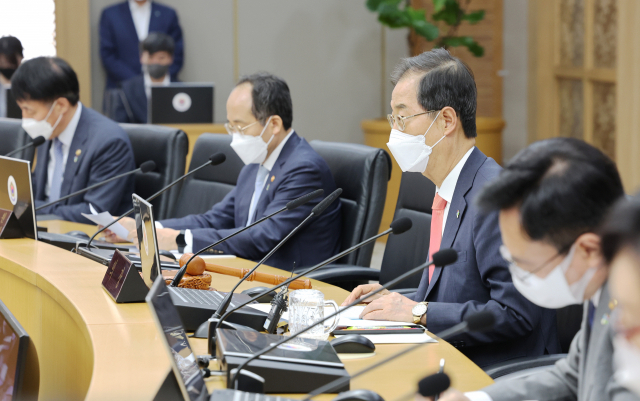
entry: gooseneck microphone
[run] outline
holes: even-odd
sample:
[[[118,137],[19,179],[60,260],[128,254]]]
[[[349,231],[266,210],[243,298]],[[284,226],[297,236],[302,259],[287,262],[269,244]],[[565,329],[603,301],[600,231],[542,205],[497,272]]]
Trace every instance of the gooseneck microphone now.
[[[185,273],[189,264],[195,257],[229,239],[252,227],[265,221],[286,210],[292,210],[324,194],[324,189],[318,189],[291,201],[286,204],[283,208],[248,225],[210,245],[193,254],[185,264],[179,270],[170,284],[173,288],[179,284]]]
[[[226,159],[226,154],[218,152],[211,156],[207,162],[180,177],[157,192],[145,200],[149,202],[157,197],[184,179],[202,169],[210,165],[214,166],[223,163]],[[87,249],[95,238],[95,237],[108,228],[130,214],[135,210],[133,208],[128,211],[116,219],[112,222],[97,231],[89,240],[85,245]],[[82,245],[84,243],[79,243],[78,246]]]
[[[444,340],[457,335],[468,332],[476,332],[488,330],[494,326],[496,321],[494,314],[489,311],[481,311],[467,316],[462,322],[455,325],[454,326],[439,333],[436,336]],[[418,343],[404,349],[386,358],[381,361],[359,371],[346,378],[342,377],[335,380],[310,392],[304,400],[307,401],[320,394],[334,390],[350,380],[360,376],[389,362],[399,357],[415,350],[427,343]],[[288,340],[295,336],[291,336]]]
[[[207,338],[208,335],[210,348],[212,342],[215,347],[215,328],[219,327],[225,319],[220,317],[223,315],[226,317],[225,313],[231,301],[234,292],[242,282],[243,282],[261,265],[292,237],[296,233],[305,225],[308,220],[323,213],[325,209],[339,197],[342,192],[342,188],[338,188],[315,206],[307,217],[297,226],[266,255],[241,279],[237,283],[227,294],[218,307],[214,315],[200,326],[193,337],[202,338]],[[212,324],[214,327],[213,332],[208,329]]]
[[[203,323],[196,334],[201,336],[200,339],[204,334],[204,325],[208,324],[209,330],[209,352],[212,356],[215,352],[215,341],[210,340],[215,337],[215,328],[219,327],[221,323],[230,315],[237,310],[257,300],[263,296],[282,287],[286,286],[300,277],[305,276],[314,271],[345,256],[350,253],[370,243],[383,236],[390,234],[399,235],[411,229],[412,225],[412,221],[408,218],[404,217],[396,220],[391,223],[390,228],[338,254],[290,278],[283,282],[264,291],[260,294],[252,298],[248,301],[228,311],[219,319],[219,323],[215,326],[208,321]]]
[[[81,194],[84,193],[113,181],[139,172],[143,174],[154,170],[156,166],[156,162],[150,160],[142,163],[139,168],[130,171],[113,177],[83,189],[59,198],[53,201],[36,208],[36,212],[37,211]]]
[[[335,317],[354,306],[388,288],[392,287],[398,283],[417,273],[422,271],[431,265],[442,266],[448,265],[454,263],[457,259],[457,252],[452,249],[445,249],[437,252],[432,255],[432,261],[420,265],[410,270],[360,298],[355,300],[341,310],[335,312],[311,324],[307,327],[292,335],[274,343],[249,357],[237,367],[236,372],[230,379],[232,384],[236,387],[239,372],[252,361],[269,352],[279,347],[279,346],[296,338],[302,334],[310,330],[316,325]],[[339,387],[344,382],[341,380],[332,382],[318,390],[322,390],[324,393],[326,387],[330,384],[332,389],[336,383]],[[316,394],[310,393],[310,397]]]
[[[447,390],[450,386],[450,379],[448,375],[444,373],[435,373],[424,378],[419,381],[418,386],[418,393],[424,397],[435,397],[439,394]]]
[[[41,145],[45,142],[45,140],[43,136],[39,136],[35,138],[31,141],[31,142],[10,152],[5,155],[5,157],[10,157],[17,153],[30,147],[37,147]]]

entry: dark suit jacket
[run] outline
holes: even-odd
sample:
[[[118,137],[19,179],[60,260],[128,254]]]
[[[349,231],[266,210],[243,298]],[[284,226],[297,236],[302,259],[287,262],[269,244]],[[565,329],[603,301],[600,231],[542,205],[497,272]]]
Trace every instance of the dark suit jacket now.
[[[445,227],[440,249],[453,248],[459,253],[457,262],[444,268],[436,267],[430,284],[428,281],[428,270],[425,271],[414,299],[419,302],[428,301],[427,328],[432,332],[436,333],[460,323],[467,315],[480,311],[491,311],[497,318],[496,326],[491,331],[480,333],[471,333],[452,338],[451,342],[480,367],[515,358],[561,352],[557,336],[555,311],[541,308],[526,300],[513,285],[507,264],[499,253],[499,247],[502,243],[498,220],[498,213],[482,213],[474,203],[474,199],[484,185],[498,176],[502,168],[492,159],[487,157],[475,147],[463,168],[456,185]]]
[[[143,75],[139,75],[122,82],[119,92],[114,98],[114,113],[113,117],[115,121],[122,123],[131,123],[146,124],[148,116],[148,100],[145,91]]]
[[[106,8],[102,12],[100,22],[100,53],[102,61],[107,73],[107,88],[116,88],[119,83],[140,74],[141,70],[139,44],[138,38],[128,2],[125,1]],[[174,81],[183,65],[184,51],[183,38],[176,11],[171,8],[153,1],[149,26],[149,32],[161,32],[169,35],[175,40],[174,62],[169,70]]]
[[[83,106],[78,124],[68,154],[60,195],[64,196],[125,172],[135,169],[133,150],[128,136],[118,124],[87,107]],[[98,212],[107,211],[114,215],[122,214],[132,207],[132,195],[134,188],[134,177],[130,176],[112,182],[39,211],[38,214],[55,214],[66,220],[93,224],[80,213],[90,213],[89,202],[93,205]],[[49,140],[37,148],[37,161],[34,177],[34,196],[37,206],[45,203],[45,188],[47,180],[47,169],[49,161],[49,151],[53,141]]]
[[[325,197],[336,189],[333,177],[324,159],[313,150],[306,140],[293,133],[284,146],[269,176],[260,196],[256,209],[256,220],[280,209],[292,200],[320,188],[324,189]],[[192,251],[197,251],[234,232],[246,225],[259,164],[249,164],[242,169],[239,175],[236,187],[207,213],[200,215],[191,215],[178,219],[160,221],[164,227],[178,229],[192,229],[194,242]],[[294,262],[297,268],[313,265],[337,253],[340,246],[341,218],[340,202],[336,201],[327,208],[322,215],[313,218],[265,263],[286,270],[291,270]],[[284,212],[226,241],[214,249],[256,261],[262,258],[295,227],[299,224],[310,214],[311,210],[322,198],[318,198],[293,210]]]

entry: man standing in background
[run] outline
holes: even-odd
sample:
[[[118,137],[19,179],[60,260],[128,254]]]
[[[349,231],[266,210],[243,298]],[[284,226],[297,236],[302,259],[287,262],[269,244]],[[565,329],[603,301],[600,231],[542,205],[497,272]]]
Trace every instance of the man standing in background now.
[[[173,63],[169,70],[172,80],[176,80],[183,63],[183,43],[182,32],[176,11],[171,8],[149,0],[129,0],[109,7],[103,10],[100,20],[100,53],[101,59],[107,73],[107,89],[116,88],[121,82],[134,77],[142,73],[141,66],[139,44],[148,36],[149,32],[159,32],[164,33],[172,37],[175,43],[175,50]]]
[[[0,38],[0,117],[6,117],[7,103],[7,90],[10,86],[12,75],[20,65],[24,57],[22,44],[16,37],[10,36],[4,36]]]

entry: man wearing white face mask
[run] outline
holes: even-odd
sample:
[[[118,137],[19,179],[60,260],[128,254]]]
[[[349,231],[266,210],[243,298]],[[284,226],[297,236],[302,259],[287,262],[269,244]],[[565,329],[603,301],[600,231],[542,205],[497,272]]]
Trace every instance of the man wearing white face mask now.
[[[636,400],[638,399],[619,385],[613,375],[613,332],[611,322],[612,305],[606,284],[609,272],[602,256],[602,242],[598,229],[610,208],[625,195],[615,164],[600,151],[580,140],[569,138],[556,138],[534,143],[513,158],[499,177],[485,188],[478,198],[478,202],[484,210],[499,210],[501,234],[504,242],[503,255],[508,260],[515,285],[529,300],[541,306],[555,309],[574,304],[584,304],[582,327],[572,342],[567,356],[548,369],[519,379],[503,380],[478,392],[463,394],[453,390],[441,397],[440,401],[471,400],[477,401],[538,400],[579,401]]]
[[[288,202],[317,189],[323,189],[326,195],[337,189],[331,172],[323,158],[314,151],[305,139],[298,136],[292,127],[292,105],[288,84],[272,74],[259,73],[242,78],[230,95],[227,102],[227,131],[233,137],[231,146],[245,164],[239,175],[236,187],[207,213],[160,221],[157,233],[160,249],[195,252],[255,221],[280,209]],[[341,217],[340,202],[334,202],[319,216],[311,221],[268,260],[267,264],[290,271],[294,264],[298,268],[315,264],[337,253],[340,245]],[[210,253],[226,253],[257,261],[263,257],[310,213],[321,197],[293,210],[282,213],[228,240],[212,249]],[[126,218],[123,223],[130,231],[130,238],[135,235],[134,219]],[[109,232],[107,239],[116,242],[121,240]]]
[[[33,181],[35,205],[47,203],[135,168],[133,152],[128,136],[115,122],[84,106],[79,101],[79,84],[75,72],[63,59],[52,57],[39,57],[22,63],[12,77],[12,91],[23,114],[22,127],[31,138],[44,137],[47,141],[37,148],[37,162]],[[133,177],[126,177],[40,210],[38,214],[53,214],[70,221],[89,223],[81,214],[90,212],[90,203],[98,212],[107,211],[115,215],[123,213],[131,207],[131,196],[134,184]]]
[[[476,86],[472,73],[466,65],[443,49],[436,49],[400,62],[391,77],[395,85],[391,101],[392,113],[388,118],[392,129],[387,145],[403,171],[423,174],[436,185],[436,194],[433,200],[430,237],[425,239],[423,246],[429,248],[429,257],[440,249],[453,248],[459,253],[457,262],[449,266],[427,269],[422,276],[417,293],[410,297],[383,290],[360,314],[364,319],[421,322],[432,332],[439,332],[462,322],[469,313],[488,310],[496,316],[497,322],[493,330],[482,333],[470,333],[453,338],[451,343],[479,366],[484,367],[511,359],[559,352],[555,323],[555,312],[542,309],[528,301],[516,290],[511,280],[506,262],[500,257],[499,248],[501,244],[497,213],[482,213],[474,204],[475,197],[488,182],[498,176],[501,167],[475,147]],[[358,286],[345,301],[344,305],[378,288],[379,284]]]

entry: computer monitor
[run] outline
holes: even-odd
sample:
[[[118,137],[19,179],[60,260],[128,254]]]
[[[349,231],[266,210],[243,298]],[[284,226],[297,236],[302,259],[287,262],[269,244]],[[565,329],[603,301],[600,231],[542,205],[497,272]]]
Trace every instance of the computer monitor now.
[[[161,333],[161,337],[169,354],[172,370],[175,376],[185,401],[205,400],[209,397],[202,374],[198,366],[196,358],[190,346],[178,312],[172,301],[164,281],[161,277],[158,277],[145,298],[158,329]]]
[[[17,400],[22,399],[22,386],[27,357],[29,338],[27,333],[2,301],[0,301],[0,400]]]
[[[10,88],[6,88],[6,117],[11,118],[22,119],[22,112],[20,108],[15,100],[14,96],[13,96]]]
[[[150,289],[157,277],[162,277],[160,266],[160,262],[155,227],[155,221],[153,217],[152,205],[144,199],[136,194],[132,195],[137,230],[138,246],[140,253],[141,267],[144,282]]]
[[[0,223],[0,239],[19,238],[27,238],[36,239],[36,223],[33,198],[31,176],[31,169],[30,162],[18,159],[8,157],[0,156],[0,221],[3,219],[8,219],[5,226],[5,220]]]
[[[214,107],[214,83],[172,83],[168,86],[152,86],[150,100],[148,103],[148,123],[153,124],[209,123],[213,123],[214,119],[213,107]]]

